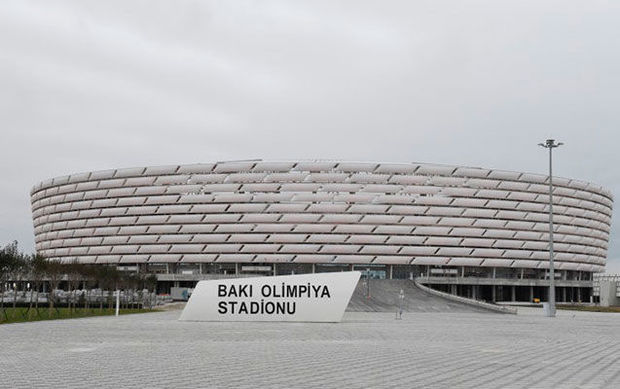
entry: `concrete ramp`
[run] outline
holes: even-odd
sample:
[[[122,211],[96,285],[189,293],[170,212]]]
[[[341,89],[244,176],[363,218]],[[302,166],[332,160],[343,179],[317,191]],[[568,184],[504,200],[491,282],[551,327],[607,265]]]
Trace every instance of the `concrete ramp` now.
[[[368,288],[364,280],[360,280],[355,290],[346,311],[363,312],[397,312],[399,308],[399,296],[401,289],[404,293],[403,306],[403,312],[479,312],[488,313],[489,311],[484,309],[448,300],[438,296],[431,295],[416,287],[414,282],[410,280],[374,280],[370,279],[370,297],[368,297]]]

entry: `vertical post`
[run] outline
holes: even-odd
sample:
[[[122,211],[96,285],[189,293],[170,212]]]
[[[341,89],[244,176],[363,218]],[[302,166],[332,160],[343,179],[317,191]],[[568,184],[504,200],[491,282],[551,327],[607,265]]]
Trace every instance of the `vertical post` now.
[[[371,298],[370,297],[370,269],[368,266],[366,274],[367,293],[367,299]]]
[[[116,301],[115,316],[119,316],[119,312],[120,298],[120,290],[117,289],[116,294]]]
[[[552,169],[552,153],[553,147],[549,147],[549,235],[549,251],[550,255],[549,264],[549,274],[550,278],[549,295],[549,317],[555,317],[555,282],[554,261],[553,242],[554,244],[553,229],[553,200]]]
[[[552,179],[553,175],[552,170],[552,149],[558,147],[563,144],[560,142],[556,143],[554,139],[548,139],[543,143],[538,144],[545,148],[549,149],[549,286],[548,299],[549,309],[546,316],[555,317],[556,312],[555,299],[555,280],[554,257],[553,245],[554,241],[553,230],[553,183]]]

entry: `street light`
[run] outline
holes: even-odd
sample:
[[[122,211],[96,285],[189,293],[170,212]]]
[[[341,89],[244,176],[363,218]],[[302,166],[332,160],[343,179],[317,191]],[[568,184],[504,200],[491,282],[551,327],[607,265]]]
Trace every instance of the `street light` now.
[[[539,146],[549,149],[549,256],[549,274],[550,280],[549,287],[548,300],[549,308],[547,314],[548,317],[555,317],[556,310],[555,303],[555,283],[554,264],[553,241],[553,200],[552,169],[552,150],[564,144],[561,142],[556,143],[554,139],[548,139],[543,143],[539,143]]]

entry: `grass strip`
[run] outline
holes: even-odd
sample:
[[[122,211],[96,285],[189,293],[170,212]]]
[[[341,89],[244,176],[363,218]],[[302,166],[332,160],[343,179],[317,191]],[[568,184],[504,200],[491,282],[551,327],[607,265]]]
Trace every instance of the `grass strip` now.
[[[19,307],[15,308],[9,307],[0,311],[0,324],[18,323],[35,321],[64,319],[81,318],[100,316],[110,316],[115,314],[114,308],[100,310],[99,308],[80,308],[70,309],[65,307],[59,308],[54,308],[50,311],[47,307],[36,309],[35,308]],[[120,315],[145,313],[154,312],[161,312],[161,310],[155,309],[120,309],[119,312]]]

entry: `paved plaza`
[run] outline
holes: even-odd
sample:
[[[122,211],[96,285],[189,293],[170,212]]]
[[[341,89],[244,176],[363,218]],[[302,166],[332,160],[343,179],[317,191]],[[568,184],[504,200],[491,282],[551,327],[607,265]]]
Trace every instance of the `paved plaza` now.
[[[344,322],[337,324],[294,323],[206,323],[177,321],[180,311],[121,316],[0,325],[0,386],[8,388],[56,387],[157,388],[239,387],[302,388],[411,388],[416,387],[455,388],[615,388],[620,387],[620,314],[587,313],[560,311],[555,319],[544,318],[540,309],[521,308],[519,316],[472,312],[446,313],[406,313],[402,320],[394,320],[394,314],[377,312],[346,312]]]

